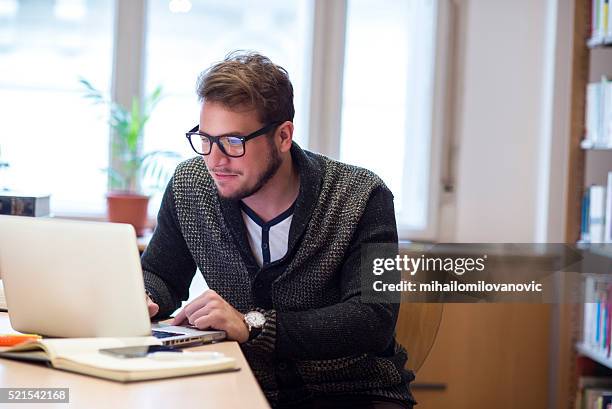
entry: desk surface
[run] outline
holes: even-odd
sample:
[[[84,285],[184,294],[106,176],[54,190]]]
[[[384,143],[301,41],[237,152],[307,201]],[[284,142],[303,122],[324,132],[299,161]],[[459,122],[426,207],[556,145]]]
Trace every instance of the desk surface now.
[[[192,350],[208,350],[221,352],[236,359],[241,370],[236,372],[191,376],[162,380],[138,382],[126,384],[91,377],[53,369],[41,365],[0,359],[0,387],[28,388],[47,387],[69,388],[70,404],[38,404],[43,408],[55,407],[60,408],[165,408],[224,408],[270,408],[253,374],[236,342],[223,342],[215,344],[196,347]],[[11,328],[7,313],[0,313],[0,333],[16,332]],[[10,406],[20,407],[24,405],[16,404]]]

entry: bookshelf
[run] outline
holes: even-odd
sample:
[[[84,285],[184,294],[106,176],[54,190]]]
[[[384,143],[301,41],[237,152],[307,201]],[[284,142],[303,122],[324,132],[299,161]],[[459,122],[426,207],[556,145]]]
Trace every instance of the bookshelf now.
[[[612,368],[612,358],[603,353],[588,346],[582,343],[578,343],[576,346],[577,353],[584,357],[588,358],[608,368]]]
[[[584,150],[601,150],[605,151],[608,150],[612,150],[612,146],[598,146],[586,141],[582,141],[581,144],[581,148]]]
[[[602,37],[594,38],[589,38],[587,41],[587,47],[592,49],[597,48],[599,48],[612,47],[612,36],[606,36]]]
[[[591,82],[596,82],[603,76],[612,77],[612,37],[608,36],[593,38],[591,30],[592,0],[576,0],[575,7],[572,58],[570,135],[569,142],[568,175],[565,234],[565,243],[577,243],[580,238],[582,214],[583,195],[587,187],[592,184],[606,184],[602,177],[603,172],[612,171],[612,146],[603,146],[585,142],[584,138],[587,121],[585,112],[587,97],[587,85]],[[555,307],[557,327],[558,367],[554,400],[560,408],[580,408],[576,401],[580,376],[595,375],[609,377],[612,381],[612,357],[582,342],[583,304],[560,304]],[[604,246],[593,246],[588,250],[600,256],[612,258],[612,252]]]

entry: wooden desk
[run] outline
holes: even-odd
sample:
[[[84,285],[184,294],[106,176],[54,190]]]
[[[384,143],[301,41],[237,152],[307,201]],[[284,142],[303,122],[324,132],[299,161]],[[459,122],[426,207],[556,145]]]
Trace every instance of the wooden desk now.
[[[37,404],[42,408],[110,408],[114,409],[127,408],[213,408],[218,409],[241,408],[270,408],[253,374],[236,342],[223,342],[193,348],[193,350],[203,350],[218,351],[235,358],[241,370],[236,372],[191,376],[162,380],[138,382],[125,384],[53,369],[41,365],[0,359],[0,387],[30,388],[43,387],[69,388],[70,404]],[[0,313],[0,333],[14,333],[10,325],[7,313]],[[16,404],[7,406],[24,407],[24,405]]]

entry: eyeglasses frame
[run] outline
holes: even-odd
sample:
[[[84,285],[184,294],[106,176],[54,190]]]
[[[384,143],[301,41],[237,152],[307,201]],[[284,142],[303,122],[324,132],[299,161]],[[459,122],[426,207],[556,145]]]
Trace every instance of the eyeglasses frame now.
[[[251,133],[245,136],[239,135],[233,135],[213,136],[198,131],[199,125],[197,125],[185,134],[188,141],[193,150],[199,155],[204,156],[209,155],[212,151],[213,144],[217,145],[223,154],[229,157],[236,158],[243,157],[246,153],[246,142],[259,136],[266,134],[286,121],[274,121]],[[241,140],[243,148],[242,154],[237,156],[228,154],[223,146],[220,142],[221,138],[226,138],[228,137],[237,138]],[[197,151],[192,142],[191,136],[195,135],[208,138],[210,144],[210,148],[209,152],[205,154]]]

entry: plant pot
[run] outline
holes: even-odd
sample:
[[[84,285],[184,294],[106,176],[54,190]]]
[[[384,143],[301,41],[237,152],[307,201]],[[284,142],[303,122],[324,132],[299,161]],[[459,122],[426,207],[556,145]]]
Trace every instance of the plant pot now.
[[[107,214],[110,222],[125,223],[131,224],[135,228],[137,236],[142,236],[145,232],[147,220],[147,213],[149,198],[148,196],[123,192],[111,192],[106,195],[107,201]]]

